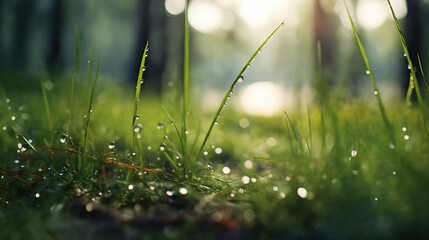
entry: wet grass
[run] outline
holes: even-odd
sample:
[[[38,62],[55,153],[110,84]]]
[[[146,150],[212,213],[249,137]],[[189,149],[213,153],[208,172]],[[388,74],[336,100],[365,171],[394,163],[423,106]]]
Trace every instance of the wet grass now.
[[[127,87],[98,75],[98,67],[92,69],[91,60],[84,75],[78,66],[68,79],[61,76],[43,76],[40,89],[39,78],[3,71],[0,91],[0,239],[64,239],[182,239],[197,238],[220,239],[347,239],[425,237],[429,218],[429,194],[425,190],[429,183],[429,162],[427,150],[429,146],[428,117],[424,99],[419,99],[419,107],[410,107],[405,98],[384,105],[358,32],[353,26],[355,38],[376,94],[373,100],[351,99],[340,101],[333,92],[322,101],[311,104],[305,111],[286,109],[284,115],[268,118],[248,116],[225,106],[237,83],[243,81],[243,73],[278,28],[263,42],[231,84],[217,110],[207,115],[189,103],[189,66],[185,65],[182,98],[168,103],[141,86],[147,49],[146,45],[135,87]],[[182,122],[178,125],[174,119],[180,115]],[[216,124],[222,110],[222,123]],[[318,81],[323,85],[323,79],[320,74]],[[330,86],[320,86],[326,90]]]

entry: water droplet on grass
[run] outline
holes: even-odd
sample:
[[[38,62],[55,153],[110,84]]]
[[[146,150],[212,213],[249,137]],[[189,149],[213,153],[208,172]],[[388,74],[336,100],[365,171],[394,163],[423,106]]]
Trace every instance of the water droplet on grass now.
[[[162,122],[159,122],[157,126],[157,129],[163,129],[165,126],[166,125]]]
[[[278,186],[273,186],[273,191],[276,192],[279,190]]]
[[[229,174],[231,171],[229,167],[225,166],[222,170],[224,174]]]
[[[70,137],[66,134],[62,134],[60,138],[60,142],[64,144],[65,143],[66,143],[69,138]]]
[[[160,151],[165,151],[165,146],[166,148],[165,144],[161,144],[160,149]]]
[[[407,130],[407,128],[406,127],[402,127],[401,131],[402,129],[402,132],[406,132]]]
[[[297,194],[302,198],[306,198],[308,195],[308,193],[306,189],[302,187],[301,187],[297,189]]]
[[[128,190],[133,190],[134,189],[134,185],[130,184],[129,186],[128,184]]]
[[[368,76],[370,73],[370,71],[368,70],[365,72]]]
[[[404,135],[404,140],[408,141],[410,138],[410,136],[408,135]]]
[[[247,176],[243,176],[242,178],[242,182],[245,184],[249,184],[250,182],[250,178]]]
[[[136,133],[140,133],[142,130],[142,124],[138,123],[140,124],[135,125],[134,128],[134,132]]]
[[[374,92],[374,95],[378,95],[378,91],[376,89]]]
[[[35,198],[40,198],[41,194],[40,196],[40,193],[35,193]]]
[[[172,196],[174,195],[174,192],[172,191],[166,191],[166,195],[171,197]]]
[[[109,143],[108,148],[112,150],[115,148],[115,141],[113,141]]]
[[[223,150],[221,149],[223,148],[218,147],[216,148],[215,149],[215,153],[217,154],[221,154]]]
[[[204,151],[203,154],[203,155],[207,156],[208,155],[208,151]]]
[[[11,120],[14,121],[16,120],[16,117],[15,116],[11,116]]]
[[[244,77],[242,76],[240,76],[237,81],[239,83],[243,82],[244,81]]]
[[[351,152],[351,156],[354,157],[358,156],[357,155],[357,150],[352,150]]]
[[[185,188],[183,187],[179,189],[179,193],[183,195],[186,195],[188,192],[189,191]]]

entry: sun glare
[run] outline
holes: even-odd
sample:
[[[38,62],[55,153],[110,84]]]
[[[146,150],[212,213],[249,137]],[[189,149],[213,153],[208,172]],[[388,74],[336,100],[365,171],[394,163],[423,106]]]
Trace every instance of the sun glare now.
[[[284,110],[284,92],[280,86],[272,82],[266,81],[259,82],[253,83],[243,89],[239,95],[239,104],[243,111],[249,114],[256,115],[267,116],[271,116],[279,113]]]

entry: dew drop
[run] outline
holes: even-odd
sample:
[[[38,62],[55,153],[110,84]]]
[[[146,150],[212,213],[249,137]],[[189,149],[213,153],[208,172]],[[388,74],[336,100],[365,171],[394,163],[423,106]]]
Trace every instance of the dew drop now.
[[[179,189],[179,193],[182,195],[186,195],[188,192],[189,191],[185,188],[183,187]]]
[[[279,190],[278,186],[273,186],[273,191],[276,192]]]
[[[244,77],[242,76],[240,76],[237,81],[238,83],[242,83],[244,81]]]
[[[370,71],[368,69],[366,72],[367,75],[370,75]]]
[[[376,89],[374,92],[374,95],[378,95],[378,91]]]
[[[134,132],[136,133],[140,133],[142,130],[142,124],[138,123],[140,124],[135,125],[134,128]]]
[[[402,132],[406,132],[407,130],[407,128],[406,127],[402,127],[401,131],[402,129]]]
[[[69,136],[66,134],[62,134],[60,138],[60,142],[63,144],[67,142],[67,139],[69,139]]]
[[[35,198],[40,198],[41,194],[40,196],[40,193],[35,193]]]
[[[131,183],[129,186],[128,184],[128,189],[131,190],[135,189],[134,188],[134,187]]]
[[[216,148],[215,149],[215,153],[217,154],[221,154],[223,150],[221,149],[223,148],[218,147]]]
[[[243,176],[242,178],[242,182],[245,184],[249,184],[250,182],[250,178],[247,176]]]
[[[166,125],[162,122],[159,122],[157,126],[157,129],[163,129],[165,126]]]
[[[404,140],[408,141],[410,138],[410,136],[408,135],[404,135]]]
[[[160,149],[160,151],[165,151],[165,145],[163,144],[161,144]]]
[[[224,174],[229,174],[231,171],[229,167],[225,166],[225,168],[224,166],[222,170]]]
[[[302,187],[298,188],[297,191],[298,195],[302,198],[306,198],[308,194],[308,193],[306,189]]]
[[[13,115],[11,118],[12,121],[15,121],[16,119],[15,115],[14,117]]]
[[[203,155],[207,156],[208,155],[208,151],[204,151],[203,154]]]
[[[115,141],[113,141],[109,143],[108,148],[112,150],[115,148]]]
[[[217,119],[215,122],[215,125],[219,124],[218,123]]]
[[[172,191],[166,191],[166,195],[170,196],[170,197],[174,195],[174,192]]]
[[[357,155],[357,150],[352,150],[351,152],[351,156],[354,157],[358,156]]]
[[[139,120],[140,118],[139,114],[138,116],[137,114],[135,117],[134,115],[134,120]]]

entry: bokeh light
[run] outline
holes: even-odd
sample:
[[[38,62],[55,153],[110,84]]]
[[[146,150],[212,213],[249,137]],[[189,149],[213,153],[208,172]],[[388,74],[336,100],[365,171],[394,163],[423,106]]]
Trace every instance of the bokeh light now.
[[[284,92],[281,87],[277,84],[272,82],[266,81],[259,82],[253,83],[243,89],[240,94],[239,99],[240,106],[244,112],[254,115],[271,116],[279,113],[284,110]]]
[[[223,15],[222,11],[219,6],[210,1],[206,0],[199,1],[192,1],[189,6],[189,22],[192,27],[198,31],[204,33],[211,33],[216,31],[220,29],[222,24]]]
[[[165,3],[165,8],[168,13],[172,15],[176,15],[180,14],[185,11],[186,0],[166,0]]]

